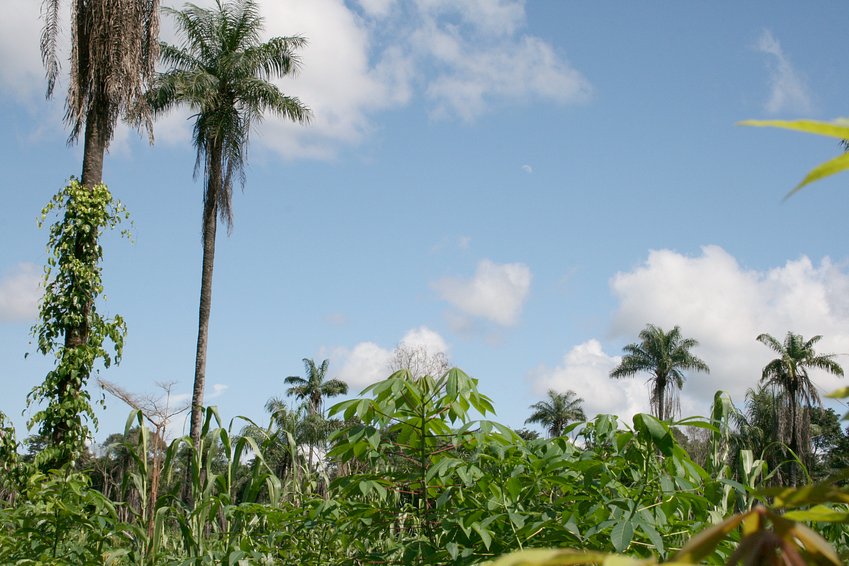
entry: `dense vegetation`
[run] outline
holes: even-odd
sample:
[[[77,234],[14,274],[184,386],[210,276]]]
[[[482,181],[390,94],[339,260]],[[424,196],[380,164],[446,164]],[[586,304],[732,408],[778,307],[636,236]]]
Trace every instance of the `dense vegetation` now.
[[[239,417],[225,427],[214,407],[206,410],[199,451],[188,436],[166,445],[144,425],[143,414],[134,411],[123,434],[113,435],[97,454],[80,453],[73,466],[44,471],[37,465],[38,439],[31,455],[7,466],[0,517],[0,560],[4,563],[106,563],[171,564],[175,563],[474,564],[517,550],[553,547],[666,559],[723,562],[736,555],[787,556],[797,551],[813,563],[839,564],[849,553],[846,523],[849,493],[835,484],[846,474],[826,478],[832,465],[842,466],[848,439],[838,425],[826,450],[824,438],[812,461],[823,482],[812,488],[780,488],[777,473],[793,465],[785,460],[773,469],[764,458],[769,452],[742,447],[752,440],[725,394],[717,394],[711,419],[669,422],[641,413],[627,424],[608,414],[564,427],[563,436],[525,441],[509,428],[472,415],[488,416],[493,407],[474,379],[453,368],[440,377],[416,377],[404,369],[363,391],[364,396],[332,405],[328,417],[313,412],[309,400],[295,412],[274,398],[267,405],[273,412],[266,426]],[[825,540],[793,521],[814,521]],[[834,412],[821,411],[816,422],[838,423]],[[569,564],[576,556],[563,555],[551,564]],[[704,435],[683,436],[680,430],[703,431]],[[580,561],[603,560],[583,554]],[[683,445],[701,454],[694,459]],[[712,535],[693,538],[707,528]]]
[[[328,377],[328,363],[304,359],[306,374],[283,380],[299,405],[272,396],[266,418],[239,417],[225,424],[214,407],[203,407],[204,371],[217,219],[229,224],[233,176],[243,174],[249,127],[266,110],[299,122],[308,121],[309,109],[267,82],[296,70],[301,37],[257,40],[261,19],[252,0],[217,1],[215,8],[170,11],[186,41],[179,47],[157,44],[158,1],[120,3],[120,9],[105,10],[106,1],[78,2],[71,21],[72,63],[67,117],[73,139],[85,133],[82,180],[71,180],[42,213],[58,215],[47,237],[50,257],[35,337],[39,352],[56,356],[56,366],[30,394],[37,432],[20,443],[0,412],[0,564],[472,564],[491,561],[501,564],[653,563],[840,564],[849,559],[849,438],[834,410],[825,410],[808,374],[809,368],[844,375],[832,355],[815,352],[819,336],[808,339],[789,331],[783,342],[765,333],[756,338],[776,353],[739,410],[725,393],[716,392],[710,417],[677,419],[676,392],[686,384],[686,371],[709,371],[708,364],[689,351],[698,345],[677,327],[667,331],[649,324],[610,375],[613,379],[648,374],[651,414],[637,414],[629,423],[607,414],[587,420],[576,393],[549,391],[548,399],[531,405],[527,422],[543,426],[549,438],[487,420],[495,408],[474,379],[437,356],[399,349],[392,376],[325,410],[325,399],[347,392],[347,384]],[[113,434],[95,451],[87,443],[94,417],[86,384],[94,371],[121,360],[125,321],[100,318],[102,231],[116,227],[127,214],[101,181],[103,158],[118,119],[144,125],[154,113],[185,103],[196,112],[194,144],[204,172],[203,267],[195,382],[191,435],[166,443],[167,421],[180,409],[142,401],[103,380],[103,387],[134,407],[123,432]],[[50,92],[59,70],[55,60],[59,1],[45,0],[42,47]],[[805,123],[803,129],[849,139],[849,128]],[[161,48],[167,71],[155,78],[152,69]],[[835,164],[804,183],[839,169]]]

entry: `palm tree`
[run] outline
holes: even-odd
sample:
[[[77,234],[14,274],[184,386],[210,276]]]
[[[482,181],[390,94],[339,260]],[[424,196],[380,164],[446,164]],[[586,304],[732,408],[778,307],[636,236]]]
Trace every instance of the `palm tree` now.
[[[326,375],[329,365],[329,360],[324,360],[318,367],[312,359],[303,358],[305,368],[306,378],[295,376],[289,376],[284,379],[285,383],[292,386],[287,390],[287,394],[301,400],[305,400],[309,415],[321,415],[323,398],[346,394],[348,390],[348,386],[345,382],[338,379],[326,379]]]
[[[302,123],[309,122],[309,109],[296,98],[284,95],[269,79],[294,74],[300,63],[294,52],[306,44],[302,37],[276,37],[262,44],[259,37],[263,22],[255,0],[236,0],[226,3],[216,0],[215,8],[208,10],[190,4],[182,10],[165,10],[176,19],[177,31],[184,37],[181,46],[161,44],[162,61],[171,69],[158,77],[149,97],[152,108],[159,114],[185,103],[195,114],[193,141],[197,154],[195,173],[203,165],[204,183],[202,227],[203,255],[197,345],[190,432],[194,445],[199,446],[205,380],[208,328],[212,297],[212,283],[217,223],[219,216],[229,230],[232,225],[232,191],[234,175],[244,184],[249,133],[253,123],[260,121],[265,111]]]
[[[570,421],[582,421],[586,419],[584,412],[581,406],[584,400],[578,397],[574,391],[569,390],[564,393],[559,393],[550,388],[547,393],[549,400],[537,402],[529,407],[534,411],[529,418],[525,420],[525,424],[540,424],[545,428],[551,438],[559,437]]]
[[[70,129],[69,142],[75,142],[83,132],[84,143],[81,185],[90,189],[102,183],[104,157],[112,138],[119,117],[135,125],[144,124],[152,141],[150,113],[144,94],[155,74],[155,64],[159,57],[159,0],[116,2],[109,0],[71,0],[70,36],[71,42],[70,65],[65,120]],[[44,24],[40,40],[41,55],[46,71],[48,99],[52,96],[60,68],[57,52],[60,29],[59,22],[60,0],[42,0],[42,13]],[[92,309],[96,292],[88,291],[88,297],[81,301],[81,318],[72,322],[62,322],[65,349],[72,350],[88,345],[91,337]],[[82,366],[81,376],[61,378],[55,393],[60,406],[78,397],[90,371]],[[54,446],[62,446],[74,420],[80,422],[78,414],[59,419],[47,432]],[[77,236],[73,250],[74,258],[87,262],[87,250],[96,245],[97,231],[91,230],[88,234]],[[68,456],[63,454],[58,463],[67,460]]]
[[[819,369],[840,377],[844,375],[843,368],[834,360],[835,354],[817,354],[813,346],[823,338],[819,334],[806,341],[801,335],[788,332],[783,343],[767,333],[758,336],[757,340],[779,354],[762,369],[761,386],[773,389],[778,403],[778,437],[798,456],[804,461],[809,451],[810,421],[810,409],[815,406],[821,406],[821,400],[815,387],[808,374],[808,369]],[[791,483],[795,485],[796,481],[795,465],[791,469]]]
[[[84,130],[84,148],[81,184],[90,187],[102,182],[103,161],[119,117],[136,125],[144,124],[151,135],[150,110],[144,95],[155,75],[155,65],[159,57],[159,0],[144,0],[129,2],[116,2],[109,0],[72,0],[70,29],[71,43],[70,70],[65,119],[71,131],[69,141],[75,141]],[[46,70],[48,99],[52,95],[59,72],[58,52],[60,0],[43,0],[42,13],[45,20],[40,43],[42,60]]]
[[[651,412],[660,420],[670,419],[678,412],[677,391],[681,389],[685,381],[684,371],[689,370],[702,371],[709,374],[709,367],[704,361],[692,354],[690,350],[698,345],[697,340],[690,338],[682,338],[680,329],[677,325],[668,333],[650,323],[638,334],[641,342],[624,346],[625,353],[620,364],[609,373],[611,378],[631,377],[638,373],[649,373],[650,399]]]

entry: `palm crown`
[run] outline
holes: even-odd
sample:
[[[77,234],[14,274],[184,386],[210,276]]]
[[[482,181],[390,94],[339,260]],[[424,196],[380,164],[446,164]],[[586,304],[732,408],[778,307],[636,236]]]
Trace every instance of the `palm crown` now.
[[[569,390],[564,393],[559,393],[552,389],[547,392],[549,400],[537,402],[529,407],[534,411],[524,423],[528,424],[533,423],[542,425],[552,438],[561,436],[565,427],[572,421],[582,421],[586,418],[581,405],[584,400],[578,397],[574,391]]]
[[[306,401],[307,407],[310,414],[320,414],[321,412],[323,398],[346,394],[348,390],[348,386],[345,382],[338,379],[325,379],[329,365],[329,360],[324,360],[318,367],[312,359],[304,358],[304,362],[306,378],[291,376],[285,378],[284,382],[292,386],[287,390],[287,394]]]
[[[162,62],[171,69],[160,75],[150,97],[151,106],[158,112],[166,111],[179,104],[187,104],[195,113],[193,142],[197,150],[196,171],[203,165],[206,184],[205,201],[213,200],[222,219],[229,228],[232,221],[231,201],[233,176],[238,176],[243,183],[249,135],[252,125],[261,120],[264,112],[269,112],[300,123],[309,122],[310,110],[297,98],[285,95],[268,79],[294,74],[300,65],[295,51],[306,44],[306,40],[298,36],[273,38],[262,44],[259,35],[263,25],[255,0],[237,0],[225,4],[216,0],[216,10],[207,10],[191,4],[182,10],[165,9],[175,20],[184,40],[179,46],[162,43],[161,48]]]
[[[625,353],[620,364],[610,372],[610,377],[615,378],[631,377],[638,373],[647,373],[651,375],[648,381],[650,388],[650,404],[653,414],[662,420],[671,418],[678,412],[677,391],[681,389],[686,379],[683,371],[692,370],[709,373],[709,367],[704,361],[692,354],[690,350],[698,345],[697,340],[690,338],[683,338],[679,327],[675,326],[671,331],[667,332],[649,323],[639,334],[640,342],[624,346]]]
[[[779,410],[775,412],[778,417],[778,435],[797,454],[803,456],[808,445],[810,422],[809,408],[822,403],[815,386],[808,375],[808,369],[817,369],[842,377],[844,373],[842,367],[833,359],[835,354],[817,354],[814,349],[815,344],[823,337],[818,335],[806,341],[801,335],[788,332],[783,343],[768,334],[761,334],[756,339],[779,355],[762,368],[761,386],[773,389]],[[795,483],[795,477],[791,476],[791,481]]]

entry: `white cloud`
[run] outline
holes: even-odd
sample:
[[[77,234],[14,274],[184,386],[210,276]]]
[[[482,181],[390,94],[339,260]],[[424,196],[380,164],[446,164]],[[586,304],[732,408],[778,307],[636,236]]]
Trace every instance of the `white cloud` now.
[[[358,343],[351,349],[341,347],[330,350],[329,357],[338,368],[337,377],[347,383],[354,388],[361,388],[387,377],[392,357],[392,350],[382,347],[375,342],[367,341]]]
[[[41,293],[41,277],[38,267],[31,263],[20,263],[0,278],[0,322],[30,321],[36,317],[38,310],[37,306]]]
[[[586,100],[592,87],[548,42],[519,32],[525,23],[524,1],[518,0],[475,0],[461,3],[443,0],[421,0],[415,4],[384,0],[359,0],[356,7],[342,0],[294,0],[287,2],[260,1],[265,24],[264,36],[304,35],[310,42],[300,54],[303,64],[300,74],[277,83],[285,93],[298,97],[313,110],[314,120],[306,127],[269,117],[258,127],[253,141],[288,158],[332,158],[340,148],[362,142],[375,128],[375,113],[409,104],[416,94],[427,97],[434,115],[471,121],[501,103],[518,103],[539,99],[560,104]],[[13,4],[0,24],[0,87],[31,104],[38,103],[44,84],[38,44],[41,23],[36,0],[7,0]],[[192,133],[188,110],[180,110],[157,120],[156,133],[159,142],[186,144]],[[162,21],[162,38],[174,42],[174,28],[167,16]],[[66,23],[59,48],[66,48],[68,36]],[[200,6],[211,6],[211,0],[199,0]],[[67,19],[68,6],[63,4],[61,14]],[[58,86],[56,96],[64,96],[64,87]]]
[[[336,373],[337,377],[348,383],[352,388],[361,388],[388,377],[394,356],[394,347],[383,347],[374,342],[367,341],[356,344],[353,348],[338,347],[331,349],[328,357],[332,360],[332,364],[340,369]],[[449,347],[443,337],[436,332],[424,326],[409,330],[397,344],[415,348],[422,348],[432,354],[440,353],[447,354]]]
[[[681,393],[682,415],[707,415],[714,393],[718,390],[729,391],[738,407],[743,407],[746,389],[757,387],[763,366],[775,356],[773,352],[755,340],[760,333],[770,333],[782,342],[788,330],[809,338],[818,334],[824,337],[817,347],[818,353],[849,353],[849,273],[825,258],[817,266],[804,256],[781,266],[762,271],[742,268],[734,257],[718,246],[704,246],[701,255],[690,257],[668,250],[651,251],[646,261],[635,269],[617,274],[610,280],[611,288],[618,300],[618,307],[611,324],[611,334],[628,342],[637,342],[639,332],[650,322],[667,330],[678,324],[683,334],[700,342],[694,353],[707,362],[712,372],[690,374]],[[598,340],[589,340],[569,350],[560,365],[552,369],[541,367],[529,374],[535,391],[541,394],[550,387],[560,391],[572,389],[585,399],[585,408],[589,414],[604,412],[630,417],[635,412],[648,410],[647,375],[613,381],[606,376],[620,359],[604,351]],[[840,386],[843,380],[814,371],[811,376],[824,393]],[[836,359],[844,366],[848,363],[844,355]]]
[[[498,264],[486,259],[478,263],[475,275],[471,279],[455,278],[447,278],[436,281],[432,285],[442,299],[450,303],[464,315],[482,318],[503,326],[510,326],[517,322],[525,301],[529,293],[532,277],[530,269],[523,263]]]
[[[620,361],[619,357],[606,354],[598,340],[592,339],[574,347],[564,355],[562,362],[554,368],[540,366],[529,374],[535,392],[541,396],[550,388],[562,393],[571,390],[584,400],[582,405],[588,418],[600,413],[617,415],[628,425],[631,421],[631,417],[636,413],[648,411],[648,398],[643,380],[628,380],[614,381],[609,378],[609,373]]]
[[[39,7],[41,3],[33,0],[5,0],[4,5],[4,14],[0,21],[0,86],[0,92],[9,92],[21,100],[30,100],[37,97],[42,97],[46,86],[40,55],[39,41],[41,30],[41,24]],[[61,92],[57,84],[57,93]]]
[[[388,16],[395,4],[395,0],[358,0],[359,5],[368,16],[380,19]]]
[[[533,172],[533,167],[527,164],[525,164],[521,166],[521,169],[525,172],[529,174],[532,174]]]
[[[755,45],[756,50],[768,56],[768,65],[770,76],[770,95],[765,104],[765,109],[770,113],[790,112],[801,114],[809,114],[812,110],[812,97],[804,77],[794,68],[785,54],[779,42],[769,30],[764,30]]]
[[[458,17],[475,32],[495,36],[509,36],[514,34],[525,22],[524,2],[515,0],[467,0],[460,2],[453,0],[417,0],[417,5],[421,13],[428,19],[435,19],[441,16]]]
[[[409,330],[398,344],[411,348],[421,348],[432,354],[442,353],[447,354],[449,346],[441,335],[425,326],[420,327]]]
[[[217,384],[212,384],[212,390],[210,394],[206,396],[206,400],[214,399],[219,397],[223,395],[225,391],[229,388],[229,385],[216,383]]]
[[[416,30],[412,37],[418,52],[425,52],[439,68],[435,77],[428,80],[425,93],[434,103],[432,115],[437,118],[458,117],[466,121],[472,121],[488,111],[494,105],[505,101],[526,102],[537,99],[564,104],[586,102],[593,92],[590,83],[546,42],[533,36],[500,38],[496,41],[486,41],[479,38],[468,38],[460,27],[440,27],[437,21]]]
[[[619,307],[613,322],[613,333],[632,341],[647,323],[653,323],[667,329],[679,324],[684,335],[699,340],[700,345],[695,352],[711,366],[711,374],[694,374],[688,379],[682,399],[689,396],[691,402],[706,407],[716,390],[723,389],[731,393],[736,402],[742,403],[746,389],[756,385],[764,365],[774,356],[770,350],[754,340],[760,333],[769,333],[782,341],[788,330],[809,337],[820,334],[824,337],[817,349],[823,353],[849,353],[849,274],[825,259],[817,266],[806,257],[786,262],[783,266],[761,271],[743,269],[731,255],[718,246],[704,246],[701,256],[689,257],[668,250],[652,251],[644,264],[629,272],[617,274],[611,281],[612,290],[619,300]],[[827,391],[840,385],[836,378],[814,373],[816,383]]]

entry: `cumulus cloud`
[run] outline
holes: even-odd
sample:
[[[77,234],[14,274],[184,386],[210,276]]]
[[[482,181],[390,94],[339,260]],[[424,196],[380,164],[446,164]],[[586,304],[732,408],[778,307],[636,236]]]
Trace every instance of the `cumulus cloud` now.
[[[769,30],[763,30],[754,48],[768,57],[768,66],[770,78],[770,95],[765,104],[766,111],[770,113],[791,112],[801,114],[811,113],[812,108],[812,97],[805,79],[793,66],[784,52],[780,43]]]
[[[385,378],[389,375],[394,357],[394,347],[384,347],[372,341],[363,341],[351,348],[339,347],[330,350],[329,356],[335,366],[339,368],[337,376],[354,388],[361,388]],[[409,330],[399,341],[398,346],[405,346],[412,349],[420,349],[431,354],[447,354],[449,347],[447,343],[441,335],[424,326]]]
[[[375,114],[388,109],[403,106],[420,97],[428,101],[432,115],[471,121],[499,104],[539,100],[563,104],[584,101],[592,91],[589,82],[543,39],[522,33],[526,13],[522,0],[476,0],[465,2],[429,0],[401,4],[395,0],[359,0],[355,4],[339,0],[294,0],[288,2],[260,1],[265,24],[263,37],[301,35],[310,41],[300,53],[303,65],[298,76],[277,81],[283,92],[300,98],[314,113],[308,128],[276,119],[267,119],[258,127],[253,141],[288,158],[332,158],[340,148],[359,143],[375,130]],[[0,21],[0,88],[35,103],[44,87],[38,44],[41,23],[38,17],[38,2],[31,0],[8,0],[12,5],[7,17]],[[159,142],[185,144],[192,134],[188,111],[182,110],[160,118],[155,128]],[[173,25],[167,16],[162,21],[162,38],[167,41],[176,41]],[[68,42],[67,23],[59,46],[63,48]],[[198,0],[200,6],[211,7],[211,0]]]
[[[565,354],[560,364],[551,369],[543,365],[530,372],[529,376],[535,393],[543,395],[549,388],[562,393],[571,390],[584,400],[582,406],[589,419],[596,414],[615,414],[628,424],[634,414],[649,411],[648,400],[644,383],[639,380],[628,380],[616,381],[609,379],[609,372],[621,361],[620,357],[607,354],[598,340],[592,339],[574,347]]]
[[[646,324],[653,323],[667,330],[678,324],[684,335],[700,341],[694,352],[711,366],[711,374],[695,373],[690,375],[681,394],[682,415],[707,415],[715,390],[727,390],[739,406],[743,405],[746,389],[756,387],[763,367],[774,356],[773,352],[755,340],[760,333],[770,333],[782,342],[788,330],[809,337],[822,334],[823,340],[818,345],[819,353],[849,353],[849,272],[825,258],[817,265],[806,257],[788,261],[784,265],[761,271],[743,268],[733,256],[718,246],[706,246],[694,258],[669,250],[651,251],[645,262],[632,270],[616,274],[610,281],[611,288],[619,303],[611,325],[611,335],[626,342],[634,342]],[[610,380],[607,375],[620,359],[614,354],[606,353],[598,340],[590,340],[571,349],[556,368],[541,367],[528,374],[538,394],[550,387],[560,391],[572,389],[586,400],[587,413],[606,412],[631,416],[635,411],[648,411],[648,394],[644,378],[638,375],[629,380]],[[815,371],[811,377],[823,393],[841,386],[841,379]],[[845,366],[847,359],[840,355],[836,360]]]
[[[849,351],[849,274],[825,258],[817,266],[807,257],[789,261],[782,266],[763,271],[744,269],[729,253],[717,246],[705,246],[700,256],[689,257],[668,250],[652,251],[644,264],[631,272],[617,274],[610,284],[619,301],[619,309],[613,323],[613,332],[622,336],[635,336],[648,321],[666,327],[680,325],[684,334],[700,341],[699,355],[712,367],[710,376],[694,375],[688,382],[686,392],[701,399],[710,397],[716,389],[726,389],[737,399],[742,399],[746,389],[754,386],[765,363],[773,357],[772,352],[754,340],[760,333],[770,333],[781,341],[788,330],[806,337],[822,334],[819,351],[841,353]],[[815,381],[827,391],[840,383],[835,378],[817,374]]]
[[[39,18],[39,7],[41,3],[30,0],[7,0],[4,4],[4,16],[0,20],[0,81],[0,92],[9,93],[21,100],[28,100],[43,96],[45,86],[44,73],[41,63],[39,41],[41,30],[41,22]]]
[[[484,319],[502,326],[510,326],[517,322],[530,290],[532,275],[528,266],[521,263],[498,264],[486,259],[479,262],[474,276],[470,279],[460,278],[446,278],[436,281],[432,285],[442,299],[453,305],[462,315]]]
[[[3,275],[0,279],[0,322],[16,322],[33,320],[36,316],[38,311],[37,305],[41,294],[41,277],[38,267],[31,263],[20,263]]]

